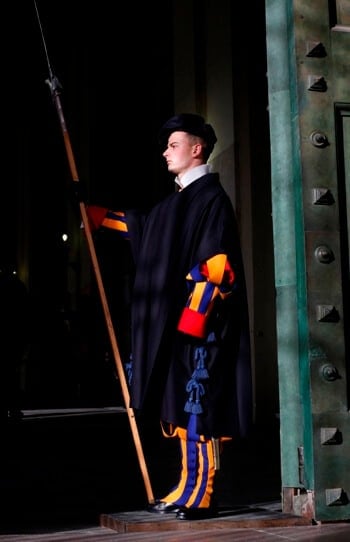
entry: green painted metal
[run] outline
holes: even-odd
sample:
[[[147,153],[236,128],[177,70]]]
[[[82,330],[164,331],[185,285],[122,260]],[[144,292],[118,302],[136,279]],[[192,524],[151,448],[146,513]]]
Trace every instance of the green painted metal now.
[[[300,387],[300,359],[304,357],[300,349],[300,321],[305,329],[305,317],[303,309],[305,287],[303,277],[304,260],[303,243],[299,238],[303,230],[300,205],[300,158],[298,154],[298,132],[295,127],[297,120],[297,101],[295,84],[290,84],[295,78],[290,58],[293,54],[293,26],[287,1],[266,0],[266,9],[268,83],[271,151],[271,174],[276,293],[277,348],[279,380],[281,438],[281,478],[283,487],[302,487],[300,481],[298,450],[303,444],[303,416],[302,393]]]
[[[297,513],[312,513],[316,521],[332,521],[350,519],[349,402],[347,382],[350,361],[346,359],[343,314],[350,312],[342,285],[350,279],[342,271],[341,261],[349,261],[349,246],[345,245],[339,218],[345,225],[350,222],[347,206],[341,218],[342,194],[348,195],[350,153],[348,120],[350,108],[350,0],[266,0],[267,55],[270,127],[274,247],[277,301],[276,308],[281,426],[282,489],[289,489],[290,506]],[[311,195],[317,194],[321,189],[335,197],[326,204],[316,205]],[[317,255],[317,249],[328,245],[333,258],[325,264]],[[315,135],[325,137],[326,145],[318,145]],[[342,135],[340,147],[334,144],[337,134]],[[315,48],[321,55],[307,54]],[[344,160],[343,174],[338,165]],[[342,183],[346,185],[345,191],[341,189]]]

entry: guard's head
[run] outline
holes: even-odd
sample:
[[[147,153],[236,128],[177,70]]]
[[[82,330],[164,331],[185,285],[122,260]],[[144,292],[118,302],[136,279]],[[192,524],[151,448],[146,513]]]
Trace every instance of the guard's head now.
[[[208,158],[212,151],[217,140],[215,132],[211,125],[206,123],[203,117],[199,115],[190,113],[184,113],[172,117],[164,124],[159,133],[159,142],[163,150],[166,147],[169,137],[173,132],[180,131],[202,138],[206,145],[206,157]]]

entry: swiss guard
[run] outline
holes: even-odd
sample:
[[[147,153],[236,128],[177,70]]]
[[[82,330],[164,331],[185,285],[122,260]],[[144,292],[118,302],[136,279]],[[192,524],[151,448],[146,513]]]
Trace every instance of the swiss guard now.
[[[138,411],[157,413],[164,437],[178,439],[181,452],[178,482],[168,493],[149,505],[148,511],[160,514],[174,514],[179,521],[213,517],[217,512],[214,490],[215,477],[220,465],[220,455],[224,441],[247,436],[251,424],[252,412],[251,367],[246,289],[239,236],[233,204],[220,182],[219,174],[212,171],[208,161],[217,140],[213,127],[197,114],[183,113],[170,118],[160,130],[159,140],[168,171],[173,174],[176,190],[149,210],[116,210],[89,205],[87,211],[92,228],[112,229],[130,243],[135,266],[135,277],[132,290],[131,327],[131,351],[126,366],[130,391],[131,407]],[[139,134],[135,142],[135,157],[146,133]]]

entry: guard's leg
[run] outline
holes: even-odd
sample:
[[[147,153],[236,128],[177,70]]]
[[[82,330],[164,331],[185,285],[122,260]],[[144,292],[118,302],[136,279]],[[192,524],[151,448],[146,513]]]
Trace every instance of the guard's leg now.
[[[196,440],[188,437],[188,433],[186,432],[186,438],[179,438],[182,458],[181,471],[179,483],[161,500],[167,503],[172,503],[190,508],[207,508],[211,506],[211,501],[213,490],[215,475],[215,458],[213,441],[199,436]]]

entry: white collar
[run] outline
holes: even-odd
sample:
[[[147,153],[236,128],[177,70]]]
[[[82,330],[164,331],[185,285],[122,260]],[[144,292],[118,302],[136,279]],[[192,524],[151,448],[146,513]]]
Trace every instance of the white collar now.
[[[185,188],[186,187],[199,178],[209,173],[211,169],[209,164],[202,164],[193,168],[192,168],[188,171],[179,179],[178,176],[175,179],[175,183],[179,185],[181,189]]]

